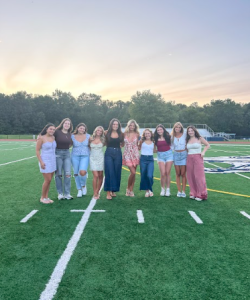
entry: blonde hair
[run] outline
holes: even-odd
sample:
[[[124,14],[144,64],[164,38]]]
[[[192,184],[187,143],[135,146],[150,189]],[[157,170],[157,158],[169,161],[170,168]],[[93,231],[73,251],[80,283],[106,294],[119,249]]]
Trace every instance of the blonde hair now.
[[[128,134],[129,132],[129,127],[133,122],[135,126],[135,130],[134,131],[139,135],[140,135],[139,130],[139,126],[138,124],[135,120],[131,119],[133,120],[129,120],[126,127],[124,131],[124,134]]]
[[[99,129],[103,130],[102,131],[102,136],[101,134],[100,139],[103,145],[105,144],[105,139],[104,128],[102,126],[98,126],[94,129],[93,134],[91,138],[91,142],[92,141],[96,138],[96,131]]]
[[[178,125],[179,126],[181,127],[181,131],[179,132],[184,133],[184,128],[182,124],[183,123],[177,122],[176,122],[173,127],[170,136],[171,134],[171,137],[172,143],[176,134],[175,133],[175,129]]]
[[[145,130],[143,131],[141,140],[142,142],[143,143],[146,139],[145,135],[146,131],[150,132],[151,136],[151,141],[154,141],[154,135],[152,131],[148,128],[145,128],[147,129],[143,129]]]

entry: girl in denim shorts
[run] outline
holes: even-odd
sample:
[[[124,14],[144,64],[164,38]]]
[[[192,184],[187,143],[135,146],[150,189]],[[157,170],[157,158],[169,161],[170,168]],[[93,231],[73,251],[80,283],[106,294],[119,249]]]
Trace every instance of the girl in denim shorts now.
[[[161,190],[160,195],[163,196],[170,196],[170,175],[171,169],[173,162],[173,153],[171,147],[171,138],[169,134],[163,125],[159,124],[156,128],[154,134],[155,147],[157,148],[157,159],[160,171],[161,177]]]
[[[171,134],[171,140],[172,148],[174,151],[174,163],[176,175],[176,181],[178,190],[177,195],[177,197],[186,197],[186,196],[185,192],[187,179],[186,178],[186,162],[187,158],[186,139],[186,134],[184,133],[184,129],[181,123],[179,122],[178,122],[174,124]]]

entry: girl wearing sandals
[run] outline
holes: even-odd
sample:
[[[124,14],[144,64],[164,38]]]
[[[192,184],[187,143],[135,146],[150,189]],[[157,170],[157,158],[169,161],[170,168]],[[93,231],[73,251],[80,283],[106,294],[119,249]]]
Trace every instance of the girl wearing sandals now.
[[[41,132],[37,141],[36,150],[36,154],[39,161],[40,171],[43,175],[44,179],[44,182],[42,186],[42,194],[40,200],[41,203],[48,204],[53,203],[53,202],[48,196],[51,181],[54,173],[56,169],[56,158],[55,154],[56,144],[54,136],[55,128],[54,124],[50,123],[48,123]],[[40,152],[41,149],[41,154]]]
[[[128,183],[126,191],[126,196],[129,196],[134,197],[134,193],[133,190],[135,182],[136,173],[136,169],[139,164],[140,159],[139,156],[138,144],[139,134],[139,127],[135,120],[130,120],[128,122],[124,132],[124,150],[122,164],[128,167],[130,171],[130,174],[128,179]]]
[[[123,147],[124,140],[124,136],[121,130],[121,125],[118,119],[112,119],[109,124],[108,130],[105,133],[105,143],[107,147],[105,153],[104,158],[105,180],[104,185],[104,189],[107,193],[107,199],[112,201],[112,197],[116,197],[115,191],[116,192],[120,190],[121,173],[122,165],[122,156],[121,147]]]
[[[87,194],[86,179],[87,181],[87,171],[89,163],[89,157],[90,151],[88,146],[89,144],[89,140],[90,136],[87,132],[87,126],[83,123],[79,123],[76,127],[71,137],[72,138],[73,146],[71,156],[71,160],[74,172],[74,176],[77,190],[78,190],[77,197],[79,198]]]
[[[140,190],[146,190],[145,197],[152,197],[153,195],[153,188],[152,190],[153,183],[154,163],[154,159],[153,155],[154,149],[153,134],[151,130],[146,128],[143,132],[141,141],[139,143],[139,149],[141,150],[140,165],[141,179],[140,186]]]
[[[184,133],[184,129],[181,123],[179,122],[178,122],[174,124],[171,134],[171,138],[172,150],[174,150],[174,162],[176,177],[176,181],[178,190],[177,197],[186,197],[185,191],[187,178],[186,180],[186,162],[187,158],[186,139],[186,134]]]
[[[161,177],[161,190],[160,195],[163,196],[170,196],[170,175],[171,169],[173,162],[173,153],[171,147],[170,149],[171,143],[171,138],[169,134],[163,125],[159,124],[156,128],[154,134],[155,147],[157,148],[157,159],[160,171]]]
[[[99,199],[100,195],[99,193],[103,182],[104,159],[103,147],[105,143],[105,139],[104,130],[102,126],[99,126],[95,128],[95,129],[92,136],[89,140],[90,154],[90,170],[92,171],[93,175],[93,185],[94,199]]]
[[[187,126],[187,135],[186,140],[188,153],[187,162],[187,177],[190,188],[190,198],[198,201],[207,200],[207,191],[205,175],[204,170],[204,165],[203,158],[206,152],[210,146],[208,142],[202,137],[200,135],[197,129],[193,126]],[[202,152],[202,144],[206,145],[205,146]]]

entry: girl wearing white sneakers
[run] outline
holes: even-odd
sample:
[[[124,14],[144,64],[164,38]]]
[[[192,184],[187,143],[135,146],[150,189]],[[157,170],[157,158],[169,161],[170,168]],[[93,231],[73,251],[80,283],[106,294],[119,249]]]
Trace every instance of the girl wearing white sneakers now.
[[[89,163],[89,154],[90,156],[89,141],[90,136],[87,132],[87,126],[83,123],[79,123],[76,127],[71,137],[72,138],[73,146],[71,156],[71,160],[74,172],[74,176],[77,190],[78,190],[77,197],[82,197],[82,196],[87,194],[86,179],[87,181],[87,171]]]
[[[157,149],[157,159],[160,171],[161,177],[161,190],[160,195],[163,196],[170,196],[170,175],[171,169],[173,162],[173,153],[171,147],[171,138],[169,134],[163,125],[159,124],[156,128],[154,134],[154,140],[155,146]]]
[[[186,197],[185,191],[186,187],[186,162],[187,158],[186,139],[186,134],[184,133],[184,129],[181,123],[179,122],[178,122],[174,124],[171,134],[171,147],[174,152],[174,163],[176,175],[176,181],[178,190],[177,197]]]

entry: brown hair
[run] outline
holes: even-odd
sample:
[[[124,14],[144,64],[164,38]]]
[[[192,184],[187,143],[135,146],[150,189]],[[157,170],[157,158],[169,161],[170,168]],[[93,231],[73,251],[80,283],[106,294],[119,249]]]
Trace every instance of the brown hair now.
[[[200,140],[201,136],[198,131],[195,127],[196,126],[191,125],[187,127],[187,129],[186,142],[187,144],[190,138],[189,133],[188,135],[188,131],[190,128],[194,130],[195,134],[195,136],[198,140],[199,138]]]
[[[63,128],[63,124],[66,122],[64,121],[69,121],[70,123],[70,128],[68,130],[69,133],[71,133],[73,129],[73,126],[71,120],[68,118],[66,118],[62,120],[60,124],[56,127],[56,130],[62,130]]]
[[[79,127],[83,126],[85,129],[85,133],[87,133],[87,126],[83,123],[79,123],[76,127],[73,133],[74,135],[79,133],[78,132]]]

